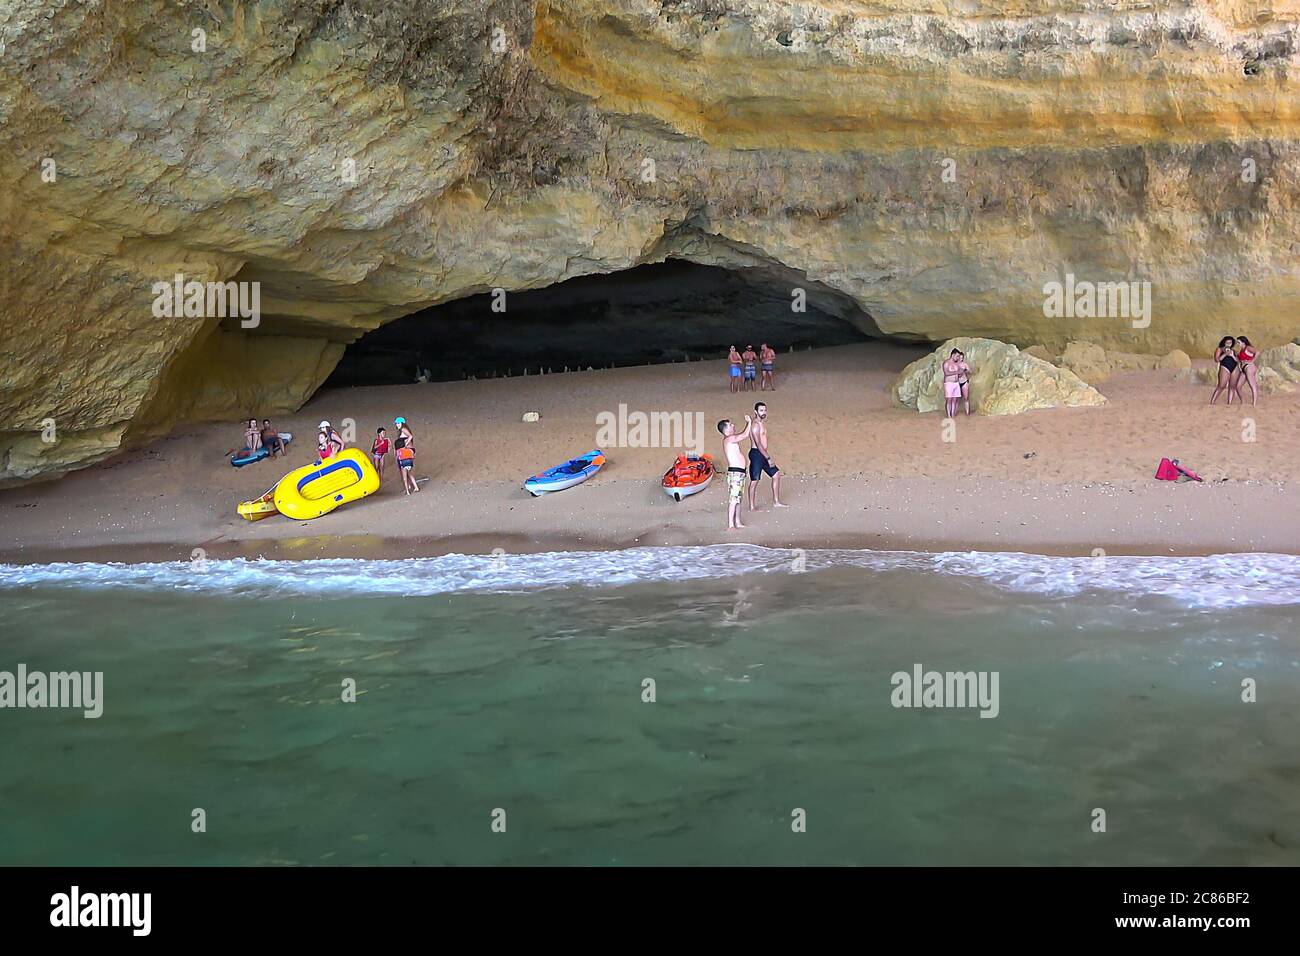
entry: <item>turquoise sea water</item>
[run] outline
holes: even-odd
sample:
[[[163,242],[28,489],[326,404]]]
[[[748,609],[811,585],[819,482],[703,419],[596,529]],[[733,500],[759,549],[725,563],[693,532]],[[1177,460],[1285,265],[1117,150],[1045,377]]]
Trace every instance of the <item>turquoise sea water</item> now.
[[[30,864],[1291,864],[1300,864],[1300,559],[1275,556],[1097,561],[1008,555],[925,555],[721,548],[403,561],[209,562],[205,564],[0,566],[0,670],[103,671],[104,714],[95,720],[70,710],[0,709],[0,865]],[[998,717],[984,720],[972,708],[894,708],[891,674],[924,670],[998,672]],[[191,832],[192,809],[206,810],[207,833]],[[1105,809],[1106,833],[1092,832],[1093,808]],[[1256,681],[1257,702],[1242,702],[1244,678]],[[356,703],[341,700],[344,679],[356,681]],[[794,810],[806,813],[806,832],[792,832]],[[505,832],[492,831],[495,810],[504,810]],[[643,701],[645,679],[654,680],[655,702]]]

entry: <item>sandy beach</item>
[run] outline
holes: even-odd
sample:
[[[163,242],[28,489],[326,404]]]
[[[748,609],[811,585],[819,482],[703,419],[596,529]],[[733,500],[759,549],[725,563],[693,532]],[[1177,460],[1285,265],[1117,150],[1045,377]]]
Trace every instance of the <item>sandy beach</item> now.
[[[892,406],[888,389],[900,369],[924,349],[872,343],[780,355],[777,392],[730,394],[721,361],[443,383],[322,391],[298,413],[275,422],[297,436],[286,458],[234,469],[223,456],[241,437],[237,422],[196,427],[54,482],[29,485],[0,494],[0,559],[10,562],[86,559],[117,561],[188,559],[196,547],[213,557],[401,557],[456,552],[520,552],[742,542],[778,547],[1020,551],[1065,555],[1116,554],[1300,553],[1300,509],[1295,508],[1294,440],[1300,420],[1300,394],[1263,396],[1259,407],[1208,407],[1209,389],[1175,381],[1172,371],[1127,373],[1100,384],[1107,407],[1035,411],[1015,416],[958,418],[955,441],[945,441],[940,414],[922,415]],[[745,512],[746,530],[727,533],[723,482],[680,504],[668,500],[657,484],[677,449],[607,447],[607,468],[578,489],[534,499],[520,487],[524,477],[596,446],[598,415],[619,411],[702,413],[704,451],[721,456],[716,420],[742,417],[760,397],[768,401],[772,456],[786,474],[782,495],[792,507],[775,512],[764,480],[757,513]],[[311,522],[276,517],[250,524],[235,514],[237,502],[263,494],[286,470],[310,462],[316,422],[356,422],[356,445],[368,449],[376,427],[405,415],[419,440],[416,474],[429,479],[419,495],[407,497],[391,461],[380,493]],[[1161,455],[1179,458],[1207,479],[1203,484],[1156,482],[1151,476]],[[534,424],[520,420],[531,409],[542,415]],[[1245,442],[1247,419],[1253,420],[1255,440]]]

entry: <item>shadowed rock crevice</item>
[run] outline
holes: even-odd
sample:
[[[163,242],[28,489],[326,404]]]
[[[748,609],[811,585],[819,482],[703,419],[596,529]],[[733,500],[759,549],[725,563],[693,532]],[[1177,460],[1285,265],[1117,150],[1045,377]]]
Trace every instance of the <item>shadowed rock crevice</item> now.
[[[430,308],[385,324],[349,346],[326,386],[408,384],[425,368],[433,381],[491,377],[583,368],[652,364],[724,357],[727,347],[767,342],[780,352],[866,340],[871,319],[846,296],[774,265],[731,270],[677,259],[609,274],[579,277],[541,289],[505,294],[505,312],[493,311],[494,296],[488,292]],[[801,297],[804,310],[795,311]]]

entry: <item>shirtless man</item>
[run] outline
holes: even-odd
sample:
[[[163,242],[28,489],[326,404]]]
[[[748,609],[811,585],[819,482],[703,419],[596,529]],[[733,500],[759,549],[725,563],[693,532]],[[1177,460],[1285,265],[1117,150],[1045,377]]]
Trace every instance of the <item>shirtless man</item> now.
[[[742,354],[743,368],[743,377],[744,389],[752,391],[754,387],[757,377],[757,369],[758,355],[754,350],[752,345],[748,345]]]
[[[741,379],[741,368],[742,360],[739,352],[734,345],[730,346],[728,359],[729,365],[728,373],[729,377],[729,390],[734,393],[739,391]]]
[[[261,435],[262,444],[270,450],[273,457],[277,455],[283,456],[286,451],[283,441],[272,425],[270,419],[264,419],[262,424]]]
[[[761,377],[760,382],[760,390],[767,390],[769,385],[775,391],[774,368],[776,353],[767,343],[762,343],[759,351]]]
[[[727,475],[728,499],[728,530],[744,529],[745,525],[740,522],[740,509],[743,501],[746,472],[745,465],[745,457],[739,444],[749,437],[752,425],[750,416],[745,415],[746,425],[742,432],[736,434],[734,424],[728,419],[720,420],[716,425],[723,438],[723,450],[728,464]]]
[[[957,348],[951,350],[949,358],[942,363],[943,383],[946,417],[954,418],[959,403],[965,392],[967,405],[966,411],[969,416],[969,378],[970,370],[964,359],[963,355]]]
[[[772,480],[774,507],[787,507],[779,500],[780,470],[770,458],[766,425],[767,407],[765,402],[757,402],[754,407],[756,418],[751,427],[751,447],[748,454],[749,464],[749,476],[748,499],[751,512],[758,510],[756,504],[756,491],[762,475],[766,473]]]

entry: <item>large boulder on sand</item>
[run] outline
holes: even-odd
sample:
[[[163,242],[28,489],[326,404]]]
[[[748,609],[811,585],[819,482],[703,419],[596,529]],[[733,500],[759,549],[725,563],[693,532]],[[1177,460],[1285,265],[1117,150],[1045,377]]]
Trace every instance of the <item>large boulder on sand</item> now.
[[[1281,346],[1265,349],[1261,351],[1256,361],[1261,370],[1270,369],[1276,372],[1283,381],[1300,384],[1300,344],[1288,343]]]
[[[1175,349],[1162,356],[1106,350],[1094,343],[1073,341],[1068,343],[1058,362],[1060,366],[1073,372],[1086,382],[1094,385],[1107,380],[1116,373],[1131,371],[1147,371],[1155,369],[1181,370],[1191,367],[1191,359],[1184,351]]]
[[[959,337],[945,342],[932,353],[908,365],[899,376],[891,391],[896,404],[922,412],[944,409],[941,365],[954,347],[962,350],[972,370],[970,394],[973,412],[983,415],[1015,414],[1032,409],[1066,406],[1100,406],[1106,403],[1104,396],[1071,372],[1022,352],[1015,346],[992,339]]]

